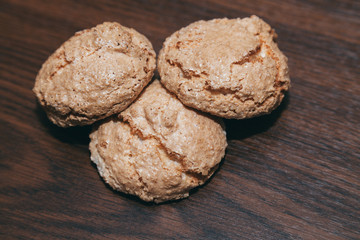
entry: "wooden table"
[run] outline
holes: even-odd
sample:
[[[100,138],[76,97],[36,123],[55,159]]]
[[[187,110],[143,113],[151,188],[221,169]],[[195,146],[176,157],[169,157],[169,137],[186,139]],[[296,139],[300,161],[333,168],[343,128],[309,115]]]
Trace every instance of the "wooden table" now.
[[[0,189],[0,239],[187,239],[360,239],[360,2],[355,0],[331,1],[320,0],[306,1],[267,1],[263,0],[241,1],[90,1],[0,0],[0,7]],[[63,129],[51,124],[42,110],[37,104],[32,89],[37,72],[46,58],[76,31],[107,21],[116,21],[126,26],[134,28],[148,37],[158,53],[165,38],[180,28],[200,19],[247,17],[253,14],[260,16],[275,28],[279,36],[279,48],[288,56],[291,73],[292,87],[283,104],[270,115],[250,120],[226,120],[229,144],[222,166],[209,183],[193,192],[188,199],[159,205],[143,203],[135,198],[112,191],[101,179],[90,161],[88,147],[90,127]]]

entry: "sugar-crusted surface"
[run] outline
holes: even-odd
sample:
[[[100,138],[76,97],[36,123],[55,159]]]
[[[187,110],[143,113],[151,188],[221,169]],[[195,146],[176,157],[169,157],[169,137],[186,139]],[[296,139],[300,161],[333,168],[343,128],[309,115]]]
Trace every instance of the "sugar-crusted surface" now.
[[[216,19],[208,21],[199,21],[179,30],[166,39],[160,52],[158,62],[158,67],[162,82],[167,89],[176,94],[185,105],[225,118],[248,118],[268,113],[278,106],[283,98],[284,91],[288,90],[290,83],[288,72],[287,59],[282,53],[275,42],[276,35],[269,25],[256,16],[242,19]]]
[[[213,174],[224,155],[227,144],[225,131],[220,123],[213,119],[186,107],[174,96],[166,91],[156,79],[130,107],[120,114],[120,119],[114,118],[102,124],[91,133],[90,151],[92,160],[97,166],[100,174],[110,186],[120,191],[138,196],[145,201],[151,201],[160,202],[187,197],[190,189],[202,184]]]
[[[63,127],[78,125],[86,125],[121,111],[127,107],[138,95],[151,79],[155,66],[155,53],[148,39],[133,29],[127,28],[117,23],[106,22],[93,28],[78,32],[51,55],[43,65],[36,79],[34,91],[40,103],[45,109],[50,119],[56,124]]]

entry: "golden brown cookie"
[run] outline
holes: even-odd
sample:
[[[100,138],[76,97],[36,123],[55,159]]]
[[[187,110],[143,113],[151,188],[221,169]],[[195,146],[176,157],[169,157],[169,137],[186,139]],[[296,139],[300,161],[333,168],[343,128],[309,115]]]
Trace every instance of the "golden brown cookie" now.
[[[65,127],[90,124],[98,120],[122,111],[136,98],[151,79],[156,65],[156,55],[149,40],[144,36],[133,29],[128,28],[116,23],[105,22],[93,28],[78,32],[58,48],[47,60],[43,65],[36,78],[35,86],[33,90],[51,121],[60,126]]]
[[[269,113],[278,106],[284,97],[284,93],[289,87],[290,81],[288,72],[287,59],[279,49],[275,42],[276,35],[273,29],[266,23],[255,15],[249,18],[239,19],[216,19],[208,21],[199,21],[179,30],[166,39],[160,52],[158,60],[158,67],[162,82],[166,88],[175,94],[186,105],[221,117],[242,119]]]
[[[91,159],[97,166],[99,173],[111,187],[122,192],[135,195],[146,201],[160,202],[183,198],[189,196],[189,190],[204,183],[215,171],[224,155],[226,146],[226,134],[221,124],[215,120],[186,107],[174,96],[165,90],[157,79],[151,85],[147,87],[137,100],[128,108],[120,114],[120,118],[113,118],[106,121],[93,130],[90,136],[90,143]]]

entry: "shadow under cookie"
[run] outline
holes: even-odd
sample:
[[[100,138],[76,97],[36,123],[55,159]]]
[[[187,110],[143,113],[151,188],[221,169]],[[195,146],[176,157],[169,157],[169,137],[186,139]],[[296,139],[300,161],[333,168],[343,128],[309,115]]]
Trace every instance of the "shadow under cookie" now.
[[[228,140],[241,140],[266,131],[273,126],[280,117],[283,111],[286,110],[290,101],[290,95],[287,91],[282,102],[272,113],[258,117],[249,119],[238,120],[234,119],[224,119],[226,127],[227,137]]]
[[[92,126],[78,126],[74,127],[66,128],[59,127],[51,122],[47,116],[45,112],[38,102],[36,107],[35,112],[38,118],[42,125],[46,127],[49,133],[54,137],[62,142],[70,144],[74,144],[83,145],[85,146],[89,144],[89,135],[91,131]]]

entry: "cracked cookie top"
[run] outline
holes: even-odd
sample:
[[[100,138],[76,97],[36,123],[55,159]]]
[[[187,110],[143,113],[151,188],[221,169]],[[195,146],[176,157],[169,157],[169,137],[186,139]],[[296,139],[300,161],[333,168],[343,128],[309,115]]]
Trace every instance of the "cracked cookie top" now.
[[[127,28],[117,23],[106,22],[93,28],[78,32],[58,48],[47,60],[43,65],[36,78],[35,86],[33,90],[51,121],[60,126],[64,127],[90,124],[98,120],[122,111],[135,99],[152,78],[156,63],[156,56],[151,44],[147,38],[133,29]]]
[[[115,189],[126,193],[136,195],[146,201],[162,202],[187,197],[191,189],[202,184],[213,174],[224,155],[226,146],[226,135],[222,125],[217,120],[186,107],[174,96],[161,86],[160,81],[156,80],[148,86],[136,101],[128,108],[120,114],[119,118],[111,118],[94,129],[90,136],[90,148],[92,161],[96,164],[100,174],[109,185]]]
[[[242,119],[269,113],[278,106],[283,98],[285,92],[289,87],[290,81],[288,72],[287,59],[279,49],[276,43],[276,35],[273,29],[266,23],[255,15],[249,18],[239,19],[216,19],[208,21],[199,21],[179,30],[166,39],[160,52],[158,62],[158,67],[162,82],[166,88],[175,94],[186,105],[221,117]]]

